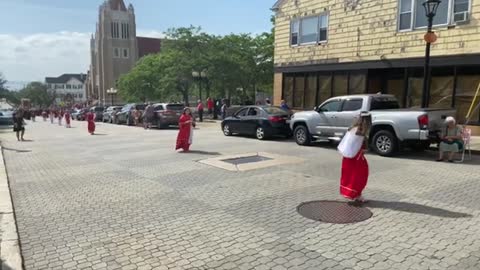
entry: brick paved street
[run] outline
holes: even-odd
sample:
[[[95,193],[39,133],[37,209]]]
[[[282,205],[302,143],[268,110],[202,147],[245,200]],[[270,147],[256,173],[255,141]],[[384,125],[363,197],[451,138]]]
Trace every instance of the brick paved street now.
[[[98,136],[88,136],[84,122],[73,121],[74,128],[68,129],[43,122],[28,123],[26,136],[31,142],[17,143],[12,132],[0,132],[11,187],[25,267],[28,269],[317,269],[480,269],[480,162],[478,157],[468,164],[435,163],[433,154],[404,154],[397,158],[384,158],[369,154],[371,175],[365,196],[373,201],[370,208],[374,215],[365,222],[341,225],[321,223],[303,218],[295,210],[304,201],[327,199],[339,199],[338,188],[340,157],[332,146],[299,147],[293,142],[282,140],[261,142],[250,138],[224,137],[216,124],[202,124],[194,136],[193,153],[181,154],[173,152],[177,130],[151,130],[103,124],[97,125]],[[260,151],[303,158],[306,162],[241,172],[227,171],[196,162],[216,156]]]

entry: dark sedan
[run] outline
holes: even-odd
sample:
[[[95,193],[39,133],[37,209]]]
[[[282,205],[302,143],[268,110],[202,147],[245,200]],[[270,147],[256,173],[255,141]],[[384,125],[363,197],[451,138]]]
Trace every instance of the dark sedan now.
[[[292,133],[287,122],[289,115],[287,112],[278,107],[266,106],[248,106],[239,110],[231,116],[222,121],[222,129],[225,136],[229,136],[233,134],[253,135],[260,140],[266,139],[278,135],[287,137],[291,137]]]

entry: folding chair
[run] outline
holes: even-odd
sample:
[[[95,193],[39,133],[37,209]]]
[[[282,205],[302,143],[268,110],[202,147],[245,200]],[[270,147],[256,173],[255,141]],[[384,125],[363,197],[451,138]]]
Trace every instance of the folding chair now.
[[[460,161],[460,162],[464,162],[465,160],[465,155],[468,150],[468,160],[470,160],[472,159],[471,152],[471,144],[470,146],[471,138],[471,133],[472,133],[471,129],[467,128],[464,128],[462,132],[462,137],[464,145],[463,149],[462,158]]]

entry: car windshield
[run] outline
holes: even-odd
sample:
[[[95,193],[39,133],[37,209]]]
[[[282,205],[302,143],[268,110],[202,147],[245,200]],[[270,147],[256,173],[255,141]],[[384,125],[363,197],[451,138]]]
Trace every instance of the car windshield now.
[[[286,114],[286,112],[284,110],[277,107],[264,107],[263,109],[269,114]]]
[[[184,105],[180,104],[168,104],[167,107],[168,110],[178,111],[182,111],[184,109]]]
[[[104,108],[102,107],[95,107],[95,111],[97,112],[104,111]]]
[[[370,111],[371,110],[381,110],[396,109],[400,108],[398,101],[395,98],[391,97],[375,97],[372,99]]]
[[[136,105],[136,109],[139,110],[145,110],[145,107],[147,107],[143,104],[138,104],[140,105]]]

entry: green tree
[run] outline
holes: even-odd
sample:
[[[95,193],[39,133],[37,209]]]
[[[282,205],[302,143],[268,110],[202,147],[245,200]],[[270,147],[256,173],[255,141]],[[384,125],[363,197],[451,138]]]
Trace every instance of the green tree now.
[[[4,77],[2,73],[0,73],[0,98],[4,98],[8,101],[16,105],[20,104],[20,100],[17,92],[8,90],[5,85],[6,85],[7,81]]]
[[[43,108],[51,106],[54,102],[56,97],[56,92],[48,90],[47,86],[40,82],[31,82],[24,88],[19,92],[19,98],[29,98],[33,106],[43,107]]]

